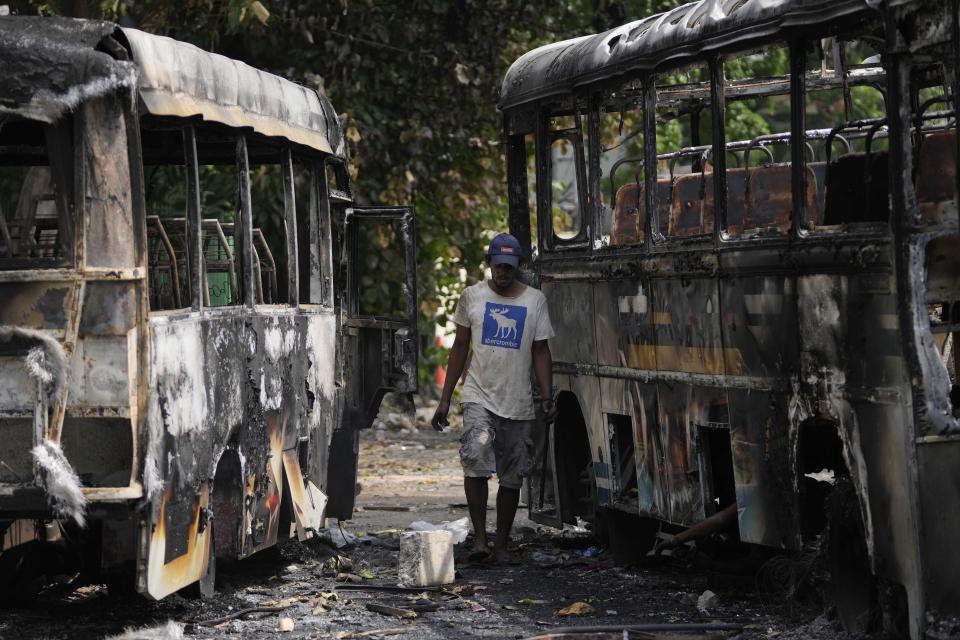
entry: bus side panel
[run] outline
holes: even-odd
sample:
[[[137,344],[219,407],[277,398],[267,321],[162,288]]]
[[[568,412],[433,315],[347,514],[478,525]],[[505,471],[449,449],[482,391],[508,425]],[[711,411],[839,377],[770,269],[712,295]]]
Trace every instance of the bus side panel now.
[[[208,323],[197,314],[158,323],[151,318],[151,375],[147,422],[147,450],[144,468],[144,487],[151,504],[148,526],[142,535],[137,583],[140,593],[159,599],[199,579],[212,541],[208,528],[201,529],[202,514],[209,505],[209,489],[204,480],[213,477],[213,449],[243,420],[244,384],[224,385],[219,389],[209,383],[212,376],[207,376],[209,336]],[[209,360],[209,366],[237,376],[244,370],[242,354],[235,346],[242,343],[243,327],[241,318],[233,318],[230,328],[220,325],[217,337],[220,359]]]
[[[794,281],[791,277],[774,275],[723,279],[720,283],[723,312],[726,374],[749,377],[746,388],[730,389],[728,393],[731,446],[741,539],[747,542],[794,549],[801,545],[792,446],[796,441],[795,426],[790,420],[786,391],[771,391],[778,386],[786,390],[786,377],[799,369],[798,334]]]
[[[337,339],[336,315],[329,311],[303,315],[306,324],[308,369],[305,385],[306,397],[303,409],[306,425],[299,428],[300,437],[309,437],[309,451],[307,464],[304,470],[308,478],[321,490],[326,491],[328,455],[336,418],[342,414],[342,410],[338,405],[343,399],[336,382],[335,351]]]
[[[791,454],[791,443],[796,441],[787,413],[787,394],[768,391],[743,389],[730,389],[728,393],[729,402],[731,447],[734,465],[734,475],[739,516],[740,537],[742,541],[790,549],[800,549],[800,538]]]
[[[595,326],[598,364],[644,370],[653,374],[655,369],[653,316],[648,280],[638,279],[599,282],[594,285]],[[600,377],[602,412],[631,415],[633,423],[639,511],[652,516],[667,517],[660,509],[657,490],[660,485],[659,469],[662,452],[660,448],[656,385],[637,381]]]
[[[797,320],[794,299],[795,294],[793,279],[785,276],[760,276],[756,277],[722,279],[719,284],[722,303],[723,323],[723,338],[726,349],[726,374],[731,375],[740,375],[766,378],[785,375],[796,369],[798,357],[797,336]]]
[[[127,135],[124,114],[124,95],[112,93],[83,104],[82,110],[85,133],[84,155],[87,174],[84,182],[86,194],[85,238],[86,248],[84,259],[87,267],[112,268],[128,268],[138,264],[137,255],[140,244],[133,215],[130,167],[126,161],[128,152]]]
[[[864,475],[861,486],[867,490],[864,504],[869,512],[864,521],[875,524],[867,530],[867,541],[873,555],[875,573],[906,586],[912,612],[920,608],[921,580],[917,549],[923,548],[919,532],[931,529],[919,526],[920,513],[914,505],[915,497],[911,455],[913,435],[909,396],[904,398],[904,390],[909,388],[907,369],[903,357],[894,281],[890,273],[865,273],[848,277],[845,304],[846,338],[844,342],[845,394],[855,418],[852,422],[855,431],[846,425],[847,438],[852,445],[847,457]],[[951,593],[939,585],[926,593]],[[921,460],[918,468],[922,476],[927,467]],[[943,561],[937,560],[937,567],[943,566]],[[867,476],[865,469],[875,470]],[[921,490],[920,496],[931,494]]]
[[[960,581],[957,577],[960,573],[960,554],[951,551],[956,548],[956,533],[960,525],[960,512],[944,506],[960,504],[960,467],[956,464],[960,456],[960,441],[955,439],[921,444],[917,448],[923,516],[923,533],[922,546],[925,575],[926,610],[935,611],[939,615],[960,616]]]
[[[652,281],[653,321],[656,339],[656,369],[660,371],[715,375],[723,375],[725,371],[717,282],[713,279],[699,278],[695,279],[661,279]]]
[[[724,375],[725,359],[721,333],[720,310],[716,279],[710,278],[653,280],[651,288],[653,301],[652,321],[656,338],[655,358],[657,371],[709,375]],[[659,447],[662,454],[660,501],[667,513],[667,519],[678,524],[691,524],[703,518],[704,508],[699,473],[696,439],[692,415],[701,411],[693,407],[694,385],[662,382],[657,384],[659,425],[659,444],[654,437],[653,449]]]
[[[864,468],[874,470],[862,483],[867,494],[861,494],[861,505],[867,507],[864,518],[867,547],[871,554],[876,575],[906,586],[911,611],[921,611],[921,571],[918,549],[923,549],[920,532],[929,533],[931,529],[919,526],[917,508],[924,509],[922,504],[916,506],[909,447],[910,434],[904,427],[910,424],[910,403],[891,404],[874,401],[851,401],[851,407],[856,417],[851,428],[845,425],[846,437],[851,439],[853,455],[860,459]],[[952,504],[948,495],[957,485],[944,485],[929,492],[921,491],[919,496],[935,497],[938,505]],[[951,563],[942,550],[951,547],[939,547],[938,567]],[[923,444],[918,449],[921,478],[926,468],[922,459]],[[956,464],[944,477],[957,479]],[[926,593],[948,593],[939,588]],[[958,573],[952,573],[955,586]],[[937,514],[945,512],[938,506]]]
[[[317,398],[332,393],[332,316],[304,319],[291,312],[270,315],[217,309],[201,319],[195,315],[153,325],[153,363],[149,419],[150,439],[144,480],[153,503],[150,538],[145,561],[148,576],[141,590],[158,599],[201,578],[210,545],[205,511],[213,504],[242,504],[242,513],[232,513],[234,520],[214,517],[214,527],[226,527],[237,535],[225,537],[238,541],[235,548],[216,549],[217,555],[244,557],[274,544],[279,534],[290,535],[290,522],[280,523],[280,504],[283,493],[283,450],[297,450],[301,439],[322,430],[325,418]],[[226,484],[208,482],[216,477],[220,459],[239,459],[239,475]],[[227,496],[212,495],[211,491],[226,492]]]
[[[637,478],[637,507],[640,514],[644,515],[666,517],[659,511],[655,490],[654,478],[658,472],[660,461],[659,450],[649,450],[646,443],[654,441],[658,423],[656,385],[618,378],[600,377],[601,412],[605,414],[617,414],[630,416],[633,429],[633,437]]]
[[[690,525],[703,518],[703,503],[700,483],[698,477],[699,468],[696,453],[696,445],[688,409],[693,389],[691,385],[676,383],[659,383],[657,387],[659,428],[652,433],[653,449],[659,452],[659,489],[656,500],[659,512],[668,520],[676,524]]]
[[[553,361],[560,362],[582,364],[597,364],[597,354],[593,331],[585,330],[593,325],[594,311],[591,284],[587,282],[548,282],[543,284],[542,291],[547,299],[551,322],[558,338],[550,343]],[[532,326],[526,330],[534,330]]]

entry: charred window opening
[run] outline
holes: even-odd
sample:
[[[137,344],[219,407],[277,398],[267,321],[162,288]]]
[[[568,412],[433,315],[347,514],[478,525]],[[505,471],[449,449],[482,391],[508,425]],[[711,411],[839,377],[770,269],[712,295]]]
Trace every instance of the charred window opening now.
[[[580,111],[567,114],[555,114],[548,120],[548,175],[549,185],[547,210],[552,231],[551,246],[556,247],[581,243],[586,239],[585,208],[587,196],[582,130],[582,117]]]
[[[65,418],[61,440],[64,453],[77,473],[84,487],[127,487],[131,480],[134,453],[132,430],[130,420],[125,418],[72,418]]]
[[[53,125],[5,115],[0,121],[0,269],[51,268],[71,265],[73,257],[73,161],[72,120],[66,117]]]
[[[163,145],[144,154],[144,187],[147,222],[147,256],[149,291],[150,311],[181,309],[189,306],[190,302],[186,239],[187,200],[188,196],[186,162],[184,158],[182,133],[178,127],[166,131],[157,141]],[[145,132],[144,139],[152,141],[151,133]]]
[[[28,453],[33,446],[33,417],[4,417],[0,422],[0,484],[30,484],[33,480],[33,465],[32,460]]]
[[[936,349],[949,380],[949,389],[939,389],[941,393],[948,394],[954,418],[960,418],[960,358],[958,341],[960,332],[960,236],[952,235],[934,239],[927,245],[926,284],[930,329]]]
[[[736,491],[733,456],[731,444],[729,407],[724,393],[710,400],[705,413],[691,425],[695,430],[697,443],[703,501],[704,517],[709,517],[736,503]]]
[[[332,254],[332,264],[337,265],[338,275],[342,282],[347,280],[347,263],[345,251],[345,217],[346,207],[352,203],[349,174],[345,163],[335,158],[327,158],[324,164],[324,172],[323,187],[325,195],[322,204],[326,209],[329,218]],[[340,306],[343,289],[339,287],[334,290],[334,306]]]
[[[533,259],[537,255],[539,231],[537,216],[536,166],[536,149],[535,136],[531,134],[523,135],[524,165],[526,172],[525,182],[526,188],[526,200],[528,211],[527,216],[529,220],[531,240],[528,258]]]
[[[368,220],[361,218],[356,221],[356,237],[357,283],[359,287],[355,294],[357,298],[357,311],[359,315],[386,318],[406,318],[409,312],[404,291],[406,279],[405,259],[406,255],[401,221]]]
[[[253,238],[254,276],[258,302],[264,304],[278,304],[287,299],[287,241],[285,229],[285,205],[283,193],[283,183],[280,164],[251,164],[250,171],[251,203],[253,218]]]
[[[299,292],[298,301],[303,304],[322,304],[326,299],[326,294],[333,285],[329,273],[325,273],[320,258],[320,249],[322,241],[319,234],[319,196],[314,176],[315,168],[309,161],[294,157],[293,172],[297,242],[297,263]],[[328,251],[330,247],[323,247]]]
[[[712,201],[713,178],[709,155],[714,136],[710,102],[710,71],[708,65],[698,64],[661,73],[655,79],[657,96],[656,111],[656,144],[658,153],[656,204],[659,218],[660,233],[674,240],[712,235],[714,229]]]
[[[239,171],[234,157],[225,162],[205,161],[204,139],[198,139],[199,172],[200,212],[202,219],[202,254],[205,286],[204,303],[210,307],[237,305],[242,301],[242,281],[235,224],[239,219]]]
[[[843,447],[835,422],[813,419],[801,425],[798,444],[797,465],[799,472],[798,482],[801,534],[804,542],[811,541],[823,531],[827,523],[827,501],[838,479],[850,476],[843,455]]]
[[[790,50],[783,46],[772,46],[764,49],[726,57],[723,62],[726,107],[724,123],[728,164],[726,175],[726,222],[725,235],[732,237],[749,237],[761,235],[785,235],[790,229],[793,206],[791,118],[789,88]],[[781,91],[759,95],[746,87],[757,83],[758,78],[780,85]],[[815,187],[808,178],[808,191]]]
[[[699,435],[703,469],[705,514],[709,516],[736,502],[735,480],[729,428],[718,423],[711,423],[707,425],[699,425]]]
[[[615,473],[615,490],[614,501],[624,504],[633,505],[638,504],[638,489],[633,422],[629,415],[607,414],[608,434],[610,441],[611,470]]]
[[[600,188],[599,193],[599,233],[601,245],[622,246],[641,244],[645,241],[646,210],[644,191],[645,176],[644,159],[644,139],[643,87],[638,79],[626,83],[609,94],[599,107],[598,140],[591,140],[591,145],[599,145]]]
[[[807,136],[807,189],[813,191],[803,226],[808,230],[835,232],[868,224],[886,224],[889,218],[889,161],[885,99],[885,79],[880,63],[880,54],[871,40],[856,38],[842,39],[833,38],[813,43],[806,53],[807,87],[805,105]]]

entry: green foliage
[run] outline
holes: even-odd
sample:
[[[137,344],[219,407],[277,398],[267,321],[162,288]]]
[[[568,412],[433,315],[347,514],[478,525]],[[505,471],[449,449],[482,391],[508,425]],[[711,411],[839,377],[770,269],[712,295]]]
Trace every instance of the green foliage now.
[[[416,207],[420,314],[424,333],[432,335],[432,320],[443,322],[451,313],[465,273],[468,284],[481,277],[482,254],[490,236],[506,228],[507,210],[501,115],[495,106],[505,69],[520,55],[542,44],[604,30],[678,5],[674,0],[413,0],[402,4],[367,0],[198,0],[138,2],[131,0],[106,0],[99,4],[99,16],[194,43],[311,86],[328,95],[342,117],[359,204],[408,204]],[[771,129],[764,115],[746,105],[728,104],[730,137],[751,137]],[[768,75],[784,72],[785,57],[743,58],[733,61],[738,73]],[[205,204],[233,201],[229,179],[211,176],[202,181]],[[676,148],[689,134],[678,121],[669,121],[658,128],[658,151]],[[281,220],[277,202],[256,202],[254,207],[275,224]],[[442,351],[428,348],[423,359],[425,372],[444,359]],[[622,133],[634,132],[640,120],[629,113]],[[636,151],[641,138],[628,143]]]

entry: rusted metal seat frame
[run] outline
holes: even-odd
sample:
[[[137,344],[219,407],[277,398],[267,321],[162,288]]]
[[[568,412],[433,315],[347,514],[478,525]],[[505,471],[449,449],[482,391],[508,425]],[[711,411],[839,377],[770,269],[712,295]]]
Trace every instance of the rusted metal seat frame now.
[[[159,216],[147,216],[148,241],[150,238],[150,232],[154,231],[155,237],[160,240],[160,245],[164,250],[167,256],[168,261],[166,265],[159,263],[155,259],[147,263],[150,265],[149,271],[166,268],[170,272],[172,296],[173,300],[174,308],[183,308],[180,287],[181,287],[177,257],[172,244]]]
[[[252,237],[253,252],[254,258],[255,282],[258,304],[275,304],[279,293],[276,262],[263,233],[259,227],[254,227]],[[223,233],[232,236],[235,231],[234,223],[225,223],[221,225]],[[264,274],[269,278],[268,287],[264,287]],[[268,290],[272,294],[269,296],[265,295]]]

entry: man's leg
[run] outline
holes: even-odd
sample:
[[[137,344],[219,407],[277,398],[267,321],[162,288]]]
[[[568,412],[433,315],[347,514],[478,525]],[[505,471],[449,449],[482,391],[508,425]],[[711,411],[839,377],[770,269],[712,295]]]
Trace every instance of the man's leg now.
[[[495,459],[493,447],[495,436],[489,412],[478,403],[463,403],[464,432],[461,438],[460,458],[464,473],[464,489],[470,516],[474,531],[474,542],[471,555],[478,554],[488,554],[486,527],[486,513],[488,497],[488,480],[495,469]]]
[[[501,562],[509,559],[508,547],[512,527],[518,507],[523,478],[529,474],[531,457],[530,456],[529,421],[520,421],[500,419],[497,425],[494,445],[499,486],[497,497],[497,524],[494,551],[495,560]]]
[[[488,478],[464,477],[464,487],[469,513],[473,527],[474,535],[473,552],[488,552],[486,530],[486,516],[488,497]]]
[[[520,489],[513,489],[501,486],[498,490],[497,497],[497,524],[494,550],[495,560],[502,561],[509,558],[508,547],[512,526],[519,503]]]

